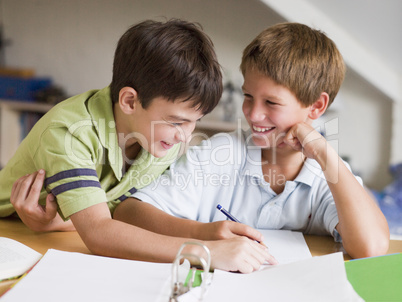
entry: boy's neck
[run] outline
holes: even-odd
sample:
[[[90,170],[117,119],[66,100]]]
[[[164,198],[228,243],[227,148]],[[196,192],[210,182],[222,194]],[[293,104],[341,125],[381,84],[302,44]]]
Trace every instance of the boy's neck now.
[[[286,183],[286,181],[292,181],[296,178],[300,171],[303,166],[304,162],[306,158],[302,153],[289,148],[285,150],[271,149],[262,149],[261,157],[262,163],[262,170],[265,181],[269,183],[273,191],[279,194],[283,191]]]
[[[141,146],[139,143],[136,143],[128,146],[126,145],[125,149],[121,149],[125,151],[122,152],[125,152],[125,158],[129,159],[131,161],[135,160],[137,157],[142,147]]]
[[[301,167],[305,160],[305,156],[300,152],[292,149],[289,147],[287,148],[276,148],[262,149],[261,155],[262,163],[283,167]]]
[[[126,172],[127,172],[137,157],[140,152],[142,147],[141,146],[139,143],[136,143],[131,145],[124,147],[126,148],[121,148],[123,153],[123,171]]]
[[[141,148],[142,148],[140,144],[133,138],[127,140],[125,139],[129,133],[128,129],[125,124],[126,116],[122,112],[118,104],[116,102],[113,106],[113,109],[116,126],[116,131],[118,142],[118,144],[122,151],[123,155],[123,170],[126,172],[130,167],[140,152]]]

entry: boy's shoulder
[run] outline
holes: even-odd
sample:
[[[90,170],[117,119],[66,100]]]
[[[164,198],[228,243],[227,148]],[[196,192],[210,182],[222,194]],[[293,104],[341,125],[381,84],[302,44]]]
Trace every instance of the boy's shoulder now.
[[[318,162],[313,159],[307,158],[304,163],[302,168],[296,178],[295,181],[307,184],[312,188],[318,188],[329,187],[323,171],[321,167]],[[343,160],[343,162],[349,171],[353,173],[353,172],[350,166],[347,162]],[[363,186],[363,182],[360,176],[354,175],[358,182]]]
[[[109,133],[115,133],[115,127],[109,122],[114,122],[114,118],[110,96],[108,98],[108,89],[101,90],[91,90],[82,94],[74,96],[58,104],[43,116],[35,125],[26,138],[25,143],[31,146],[31,151],[35,153],[41,144],[49,144],[51,141],[54,148],[62,148],[66,141],[71,141],[77,139],[82,142],[87,146],[91,146],[91,150],[99,149],[99,140],[106,147],[114,142],[108,142]]]
[[[108,87],[100,90],[91,90],[86,92],[69,98],[56,105],[43,116],[34,127],[33,132],[38,131],[43,134],[47,130],[57,128],[62,128],[68,131],[76,132],[77,128],[81,132],[93,127],[100,128],[110,127],[109,122],[114,122],[113,108],[110,96],[110,91]]]
[[[97,116],[110,115],[112,110],[112,104],[110,95],[110,91],[109,87],[102,89],[94,89],[71,97],[61,102],[55,106],[45,115],[55,120],[66,121],[88,117],[93,115]]]

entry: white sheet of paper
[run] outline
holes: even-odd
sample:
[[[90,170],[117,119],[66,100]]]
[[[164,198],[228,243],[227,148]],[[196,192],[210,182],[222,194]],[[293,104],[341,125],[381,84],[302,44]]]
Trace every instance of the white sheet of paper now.
[[[285,230],[263,230],[259,229],[258,231],[262,233],[264,237],[264,243],[268,246],[270,255],[273,255],[280,264],[284,264],[306,259],[311,258],[312,256],[302,233],[293,231]]]
[[[49,302],[94,301],[98,302],[123,301],[160,301],[167,281],[170,280],[172,265],[126,260],[53,250],[49,250],[28,275],[19,282],[1,298],[1,302],[9,302],[34,301]]]
[[[264,242],[268,247],[270,252],[278,261],[280,265],[286,264],[311,258],[312,256],[302,233],[288,230],[268,230],[258,229],[258,231],[262,233],[264,237]],[[192,291],[179,297],[179,302],[187,302],[198,301],[199,294],[194,288]],[[262,265],[261,270],[269,269],[272,265]],[[210,294],[207,294],[205,301],[209,301]],[[214,283],[215,278],[221,278],[213,276],[212,283]],[[215,270],[214,276],[217,271],[220,275],[220,270]],[[257,301],[264,301],[260,297]],[[230,272],[228,276],[233,276]],[[230,301],[225,299],[224,299],[221,301]]]
[[[205,301],[210,302],[214,302],[229,301],[233,302],[256,301],[296,301],[301,302],[306,301],[310,302],[315,301],[337,302],[342,301],[363,301],[357,294],[347,280],[342,252],[328,255],[316,257],[305,260],[277,266],[272,266],[267,269],[248,274],[231,273],[218,270],[215,270],[213,280],[206,297]]]

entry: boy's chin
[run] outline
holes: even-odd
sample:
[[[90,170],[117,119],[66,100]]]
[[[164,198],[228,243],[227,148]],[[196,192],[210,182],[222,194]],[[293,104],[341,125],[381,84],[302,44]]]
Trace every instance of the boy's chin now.
[[[155,152],[156,151],[150,152],[152,156],[154,156],[156,158],[161,158],[167,155],[167,150],[163,150],[165,151],[161,151]]]
[[[159,148],[152,148],[152,150],[147,150],[150,154],[156,158],[161,158],[167,155],[168,151],[167,149]]]
[[[264,149],[268,149],[273,147],[272,143],[270,141],[260,137],[253,137],[253,139],[252,139],[255,145]]]
[[[287,146],[283,141],[281,142],[276,142],[276,144],[274,144],[270,141],[264,140],[266,139],[257,138],[253,138],[253,141],[255,145],[262,148],[263,149],[271,149],[276,148],[280,149],[282,148],[286,148]]]

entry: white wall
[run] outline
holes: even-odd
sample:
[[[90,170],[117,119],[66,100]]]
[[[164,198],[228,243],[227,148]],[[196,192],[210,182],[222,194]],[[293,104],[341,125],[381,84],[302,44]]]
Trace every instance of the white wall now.
[[[360,173],[366,184],[373,188],[380,189],[390,182],[391,178],[388,171],[388,165],[390,160],[391,142],[392,118],[392,101],[386,97],[366,82],[353,71],[348,70],[345,81],[341,90],[341,97],[342,105],[339,114],[339,152],[343,155],[348,156],[353,169]]]
[[[57,83],[62,84],[70,94],[76,94],[92,88],[105,86],[110,82],[114,50],[118,39],[130,25],[149,18],[159,19],[177,17],[201,23],[205,30],[212,38],[216,46],[220,61],[229,76],[239,77],[238,67],[242,49],[261,29],[280,20],[262,4],[256,1],[242,0],[238,1],[226,0],[215,1],[189,0],[158,1],[137,0],[7,0],[2,0],[5,35],[12,40],[12,45],[6,49],[6,62],[10,65],[22,67],[34,67],[39,75],[51,75]]]
[[[363,178],[365,184],[371,188],[380,190],[392,180],[388,170],[388,164],[390,160],[392,120],[392,101],[387,98],[358,75],[348,68],[345,80],[337,97],[326,114],[315,123],[319,130],[327,133],[327,140],[337,149],[339,154],[348,161],[354,172]]]
[[[130,25],[148,18],[177,17],[201,23],[214,42],[227,79],[234,80],[236,84],[241,84],[241,76],[238,70],[242,50],[261,30],[270,25],[284,20],[258,0],[169,0],[56,0],[0,0],[2,5],[2,20],[6,37],[12,40],[12,45],[6,48],[6,63],[10,66],[35,68],[39,76],[51,76],[55,83],[62,85],[70,95],[75,94],[91,89],[106,86],[110,82],[114,49],[119,37]],[[349,74],[342,89],[342,103],[338,110],[330,115],[339,117],[339,133],[336,138],[339,142],[339,154],[349,156],[352,165],[362,176],[367,184],[378,189],[383,187],[389,180],[387,172],[390,152],[391,104],[388,99],[379,93],[357,75]]]

